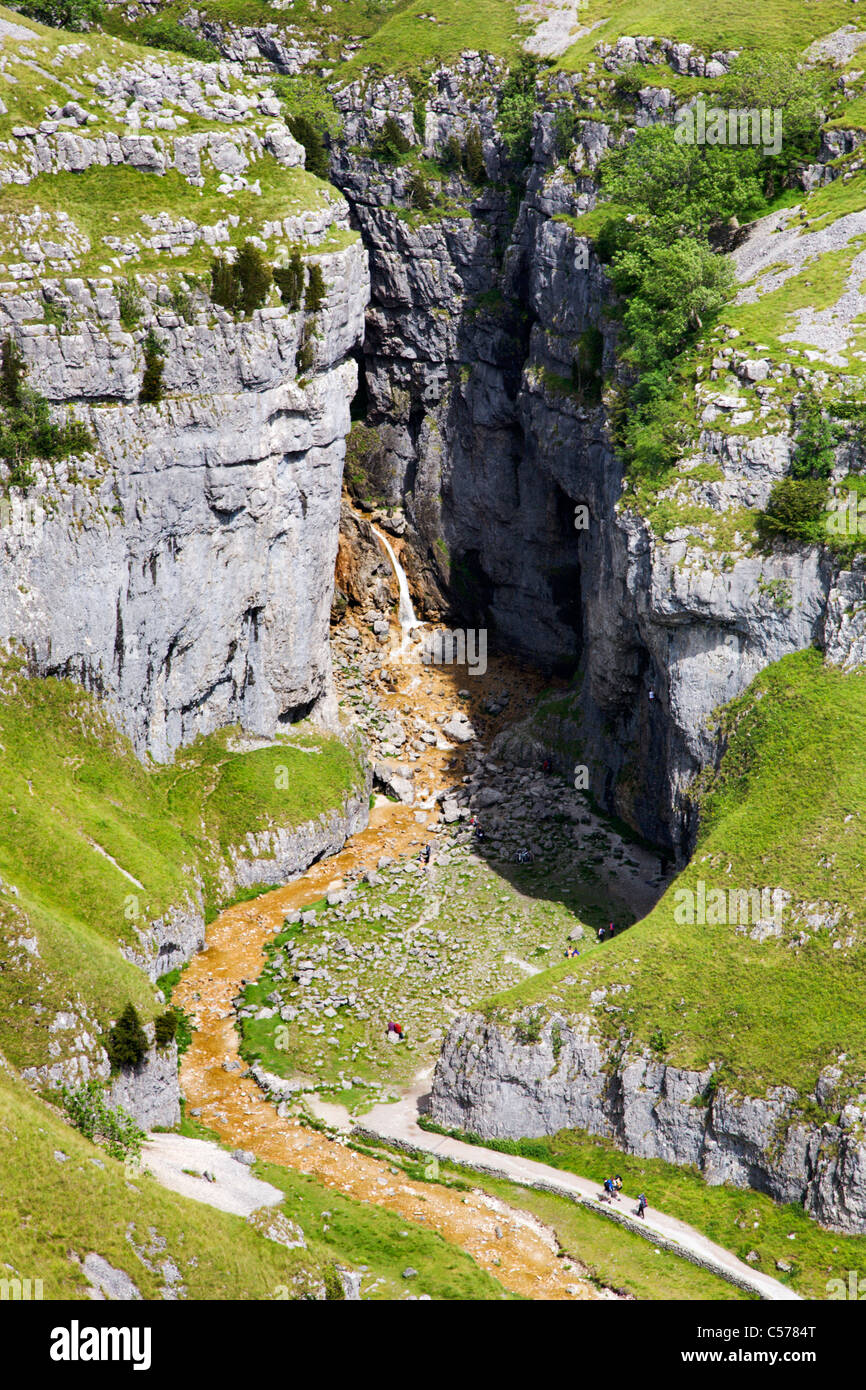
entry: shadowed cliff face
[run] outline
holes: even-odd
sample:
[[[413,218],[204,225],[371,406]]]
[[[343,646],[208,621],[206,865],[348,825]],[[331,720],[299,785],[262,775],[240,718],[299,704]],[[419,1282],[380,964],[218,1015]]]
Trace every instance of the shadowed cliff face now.
[[[861,577],[836,574],[815,548],[761,555],[742,545],[723,557],[711,537],[675,525],[657,531],[623,501],[623,467],[610,442],[605,388],[621,375],[610,285],[592,247],[565,219],[591,209],[598,193],[593,171],[615,136],[601,120],[582,119],[566,163],[557,149],[555,109],[541,109],[535,120],[531,162],[525,171],[508,165],[487,94],[496,84],[483,59],[469,57],[431,80],[423,142],[413,128],[411,94],[396,78],[348,88],[340,96],[346,140],[333,154],[333,177],[346,196],[371,258],[371,287],[363,359],[366,421],[378,434],[376,489],[383,504],[406,508],[406,565],[421,604],[490,631],[490,640],[550,671],[575,675],[573,696],[556,712],[531,721],[529,744],[543,740],[560,771],[584,762],[596,797],[649,838],[686,853],[696,828],[688,788],[696,773],[718,756],[718,736],[709,723],[714,710],[741,692],[764,666],[817,641],[845,665],[858,641],[840,616],[839,584],[847,613]],[[717,470],[720,482],[694,486],[694,503],[724,522],[738,508],[762,508],[791,455],[791,422],[756,436],[719,431],[711,410],[684,467]],[[442,206],[430,213],[413,212],[409,169],[360,155],[389,113],[427,156],[440,156],[450,135],[462,142],[472,122],[480,128],[489,178],[481,187],[454,173],[441,186]],[[758,222],[749,237],[770,242],[773,228]],[[574,373],[589,344],[591,370]],[[638,125],[665,114],[640,108]]]

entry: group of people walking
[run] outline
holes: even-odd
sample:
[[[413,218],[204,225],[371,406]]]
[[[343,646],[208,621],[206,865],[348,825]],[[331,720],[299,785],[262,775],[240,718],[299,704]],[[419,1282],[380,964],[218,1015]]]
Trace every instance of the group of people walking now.
[[[616,1176],[605,1179],[603,1183],[603,1189],[602,1200],[609,1201],[618,1200],[623,1183],[621,1177],[618,1173]],[[647,1200],[645,1194],[641,1193],[638,1198],[638,1203],[634,1214],[644,1220],[647,1207]]]

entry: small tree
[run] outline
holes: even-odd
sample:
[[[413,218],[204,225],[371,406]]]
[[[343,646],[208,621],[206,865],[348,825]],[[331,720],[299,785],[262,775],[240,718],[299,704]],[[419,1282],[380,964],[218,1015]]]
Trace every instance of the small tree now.
[[[310,264],[309,277],[305,298],[305,311],[310,314],[316,314],[320,309],[324,301],[326,290],[322,269],[318,263],[314,262]]]
[[[304,272],[303,261],[299,250],[296,246],[292,251],[288,267],[274,269],[273,276],[282,300],[289,308],[295,311],[300,307],[304,289]]]
[[[322,179],[327,179],[330,171],[329,156],[321,133],[308,116],[301,114],[288,116],[287,123],[291,134],[305,149],[305,166],[307,171]]]
[[[429,210],[432,205],[432,198],[429,187],[422,173],[417,170],[412,173],[409,183],[408,192],[413,206],[420,210]]]
[[[234,267],[223,257],[218,255],[214,258],[211,268],[211,297],[212,301],[231,312],[235,310],[237,289]]]
[[[141,1026],[137,1012],[133,1004],[129,1002],[111,1029],[106,1044],[106,1050],[113,1070],[138,1067],[146,1054],[148,1049],[147,1038]]]
[[[261,252],[250,240],[246,240],[239,251],[235,265],[235,270],[238,286],[237,300],[238,306],[244,314],[248,314],[261,307],[265,302],[272,280],[272,272]]]
[[[144,358],[145,364],[139,396],[139,401],[143,403],[155,403],[161,401],[163,394],[163,375],[165,360],[164,344],[152,328],[148,330],[144,343]]]
[[[178,1017],[175,1009],[169,1009],[163,1014],[158,1016],[155,1021],[155,1035],[157,1047],[161,1049],[170,1046],[176,1037],[178,1026]]]
[[[482,138],[479,126],[475,123],[467,133],[464,157],[464,166],[468,178],[478,186],[486,180],[486,167],[484,159]]]
[[[395,118],[389,115],[372,142],[371,151],[374,157],[380,161],[398,163],[411,147],[411,143],[402,131],[399,124]]]

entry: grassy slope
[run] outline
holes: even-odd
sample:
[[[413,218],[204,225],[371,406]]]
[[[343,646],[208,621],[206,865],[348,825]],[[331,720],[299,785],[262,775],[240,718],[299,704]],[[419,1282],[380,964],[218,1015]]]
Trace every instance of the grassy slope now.
[[[856,19],[847,0],[769,0],[759,7],[750,0],[726,0],[723,5],[714,0],[590,0],[581,9],[581,25],[590,26],[601,20],[606,21],[590,34],[577,40],[562,58],[560,65],[567,70],[582,71],[599,41],[612,45],[620,35],[666,37],[693,44],[705,53],[732,48],[802,49],[812,41]]]
[[[7,666],[0,696],[0,932],[8,942],[24,933],[38,938],[40,956],[0,973],[0,1049],[19,1067],[46,1060],[47,1026],[57,1008],[80,994],[103,1024],[129,996],[149,1015],[153,1011],[152,992],[143,975],[119,956],[118,943],[137,946],[131,917],[144,926],[174,904],[195,900],[199,882],[211,911],[219,900],[218,873],[228,846],[242,844],[247,832],[301,823],[339,804],[361,777],[356,756],[337,740],[302,730],[275,746],[247,753],[230,752],[231,730],[212,735],[179,752],[172,766],[141,765],[128,742],[110,725],[94,699],[69,682],[29,680]],[[318,754],[302,753],[294,745],[321,748]],[[289,768],[289,779],[275,776],[280,764]]]
[[[287,1288],[300,1297],[332,1263],[367,1268],[363,1288],[378,1280],[373,1298],[396,1298],[407,1291],[401,1272],[410,1262],[420,1273],[412,1289],[438,1299],[500,1299],[508,1295],[464,1253],[449,1246],[435,1233],[381,1209],[352,1201],[304,1176],[270,1166],[260,1174],[287,1193],[280,1209],[303,1229],[308,1249],[290,1251],[262,1236],[246,1221],[167,1191],[146,1175],[127,1182],[123,1165],[86,1141],[0,1066],[0,1275],[42,1280],[45,1299],[88,1298],[90,1286],[70,1256],[95,1252],[129,1275],[146,1299],[163,1297],[162,1261],[170,1258],[178,1268],[188,1299],[275,1299]],[[150,1271],[135,1252],[131,1239],[152,1262]]]
[[[821,1069],[844,1051],[846,1074],[854,1081],[866,1073],[866,1021],[862,1008],[862,979],[866,958],[862,888],[866,849],[866,775],[857,750],[866,745],[866,678],[823,667],[818,652],[808,651],[787,658],[767,669],[726,713],[732,732],[721,770],[705,799],[701,833],[694,858],[649,916],[594,955],[577,971],[566,963],[527,982],[495,1002],[506,1011],[537,1002],[570,1014],[589,1013],[602,1033],[643,1046],[653,1039],[666,1061],[684,1067],[722,1066],[744,1094],[757,1094],[772,1085],[791,1085],[807,1097]],[[676,890],[695,887],[700,878],[711,888],[783,887],[793,895],[781,938],[758,943],[731,926],[675,924]],[[798,903],[821,904],[823,913],[840,911],[839,927],[807,928],[806,944],[792,945],[800,930]],[[628,984],[629,992],[596,1007],[589,1003],[592,990]]]

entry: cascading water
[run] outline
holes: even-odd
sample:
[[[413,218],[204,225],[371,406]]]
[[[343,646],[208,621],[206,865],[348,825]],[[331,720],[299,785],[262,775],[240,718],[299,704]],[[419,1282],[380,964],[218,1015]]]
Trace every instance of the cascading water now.
[[[413,630],[424,625],[416,616],[412,602],[406,574],[396,555],[389,539],[374,526],[374,533],[387,554],[397,579],[399,595],[398,617],[404,639],[408,638]]]

